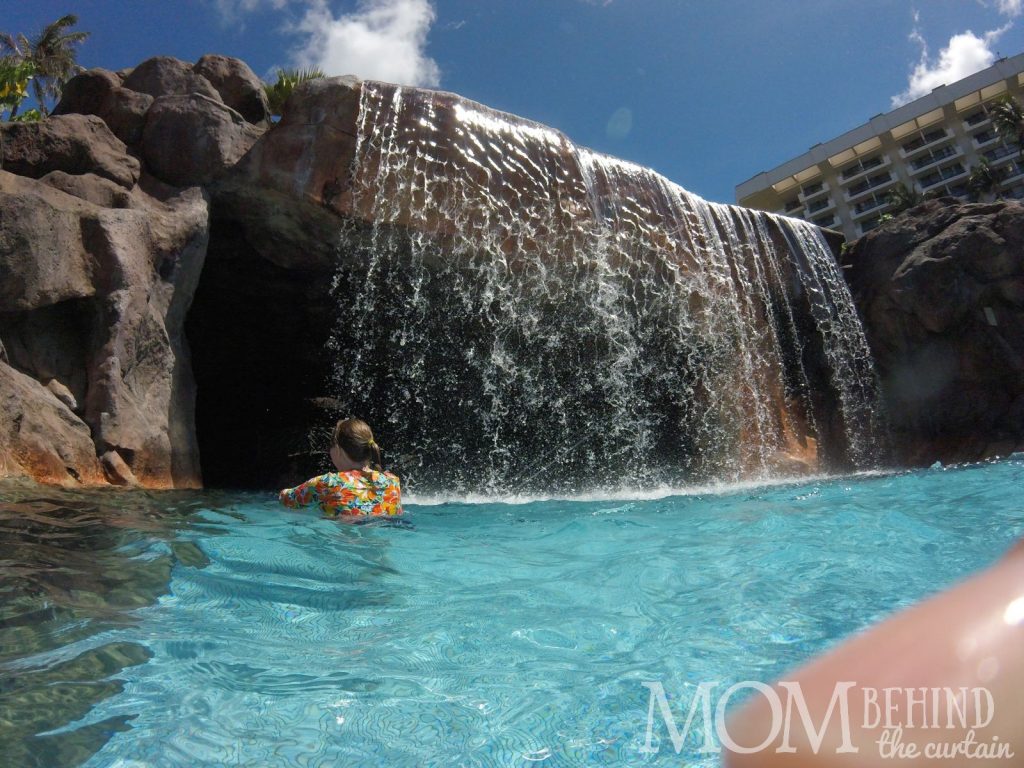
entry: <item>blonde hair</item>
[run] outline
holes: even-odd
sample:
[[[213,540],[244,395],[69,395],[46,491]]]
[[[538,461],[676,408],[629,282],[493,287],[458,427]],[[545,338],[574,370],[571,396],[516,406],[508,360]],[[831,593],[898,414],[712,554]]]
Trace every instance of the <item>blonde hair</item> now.
[[[358,463],[369,463],[372,468],[381,471],[381,449],[375,440],[370,426],[363,420],[356,418],[347,418],[337,422],[333,434],[333,444],[339,446],[349,458]]]

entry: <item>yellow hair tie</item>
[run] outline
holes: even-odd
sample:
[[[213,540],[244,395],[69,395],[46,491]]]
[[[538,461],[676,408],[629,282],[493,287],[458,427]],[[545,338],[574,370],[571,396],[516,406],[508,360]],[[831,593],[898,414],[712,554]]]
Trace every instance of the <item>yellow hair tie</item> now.
[[[372,437],[367,443],[368,447],[369,447],[373,448],[378,447],[376,443]]]

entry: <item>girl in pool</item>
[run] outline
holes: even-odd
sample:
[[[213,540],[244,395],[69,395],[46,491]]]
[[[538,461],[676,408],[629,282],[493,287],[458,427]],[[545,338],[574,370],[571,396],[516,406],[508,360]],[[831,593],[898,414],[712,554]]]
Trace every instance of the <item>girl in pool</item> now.
[[[296,487],[282,490],[279,495],[280,502],[289,509],[316,505],[327,515],[340,518],[353,518],[375,516],[397,516],[402,514],[400,483],[398,476],[381,469],[381,451],[368,424],[360,419],[350,418],[339,421],[334,430],[330,452],[330,456],[337,470],[315,477]]]

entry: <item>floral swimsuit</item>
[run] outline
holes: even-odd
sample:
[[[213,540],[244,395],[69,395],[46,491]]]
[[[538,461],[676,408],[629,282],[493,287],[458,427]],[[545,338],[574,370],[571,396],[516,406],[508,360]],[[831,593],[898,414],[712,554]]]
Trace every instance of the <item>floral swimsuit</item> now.
[[[331,472],[313,478],[294,488],[281,490],[279,497],[280,503],[289,508],[297,508],[317,504],[325,514],[332,516],[394,516],[403,514],[399,478],[392,473],[372,470],[350,470],[343,472]]]

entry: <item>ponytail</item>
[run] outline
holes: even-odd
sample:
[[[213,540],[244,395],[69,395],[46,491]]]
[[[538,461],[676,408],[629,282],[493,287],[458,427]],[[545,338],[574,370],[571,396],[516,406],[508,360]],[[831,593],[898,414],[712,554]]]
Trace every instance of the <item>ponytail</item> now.
[[[374,439],[372,431],[366,422],[357,418],[348,418],[338,422],[334,430],[333,441],[355,462],[368,464],[370,469],[377,471],[383,471],[382,464],[382,451]]]
[[[383,471],[382,460],[382,452],[380,447],[372,437],[367,444],[372,458],[370,465],[371,468],[377,471]]]

